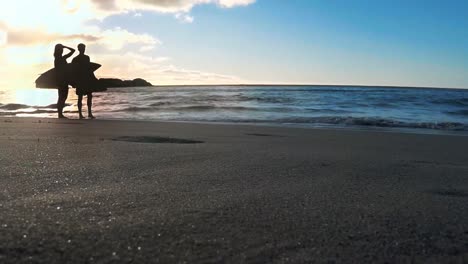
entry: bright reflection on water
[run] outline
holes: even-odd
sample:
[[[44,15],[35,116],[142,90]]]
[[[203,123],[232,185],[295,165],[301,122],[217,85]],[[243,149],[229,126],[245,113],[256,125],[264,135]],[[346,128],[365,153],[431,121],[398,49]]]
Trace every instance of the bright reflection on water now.
[[[39,89],[35,90],[27,89],[20,89],[14,90],[11,94],[11,98],[9,101],[8,97],[5,102],[2,101],[2,103],[10,103],[22,104],[32,106],[46,106],[51,104],[57,100],[57,90],[47,89]]]
[[[58,97],[56,89],[16,89],[12,90],[0,91],[0,116],[8,116],[31,117],[56,117],[56,107],[55,105]],[[64,111],[67,112],[72,112],[76,111],[77,96],[75,94],[73,89],[70,89],[67,101],[67,105]]]

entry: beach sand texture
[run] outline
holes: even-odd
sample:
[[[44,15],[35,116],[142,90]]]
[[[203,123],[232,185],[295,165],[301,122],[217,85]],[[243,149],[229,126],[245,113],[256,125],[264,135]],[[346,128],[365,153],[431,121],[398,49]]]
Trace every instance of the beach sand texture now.
[[[468,137],[367,131],[288,128],[278,127],[125,121],[0,118],[0,263],[123,263],[182,262],[195,263],[218,262],[248,263],[277,262],[337,262],[356,263],[379,262],[468,262]]]

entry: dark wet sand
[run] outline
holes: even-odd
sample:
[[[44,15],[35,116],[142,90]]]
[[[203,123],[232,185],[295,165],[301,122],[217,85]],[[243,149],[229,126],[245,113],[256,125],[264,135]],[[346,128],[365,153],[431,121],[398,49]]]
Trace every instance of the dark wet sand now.
[[[86,120],[58,120],[52,119],[0,118],[0,263],[127,263],[177,262],[200,263],[212,262],[253,263],[273,262],[352,263],[382,262],[459,263],[468,262],[468,137],[375,132],[224,125]]]

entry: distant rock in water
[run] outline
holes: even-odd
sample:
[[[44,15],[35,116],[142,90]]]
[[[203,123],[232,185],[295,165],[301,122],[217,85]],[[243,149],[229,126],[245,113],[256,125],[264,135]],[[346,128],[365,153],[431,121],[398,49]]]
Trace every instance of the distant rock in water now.
[[[100,78],[99,81],[104,87],[116,88],[121,87],[144,87],[153,86],[151,83],[146,81],[146,80],[139,78],[132,80],[123,80],[115,78]]]

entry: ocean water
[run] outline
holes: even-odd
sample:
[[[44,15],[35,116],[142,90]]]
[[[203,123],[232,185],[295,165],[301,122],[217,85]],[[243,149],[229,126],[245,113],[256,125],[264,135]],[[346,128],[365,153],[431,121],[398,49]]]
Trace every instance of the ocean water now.
[[[343,86],[185,86],[183,87],[145,87],[108,89],[108,92],[95,94],[93,109],[96,116],[102,119],[121,119],[167,121],[212,122],[235,123],[268,124],[314,127],[333,127],[418,129],[429,131],[451,131],[468,132],[468,90],[456,89],[441,89]],[[0,116],[55,117],[56,90],[25,89],[17,90],[0,91]],[[71,89],[65,113],[68,117],[77,118],[75,89]]]

